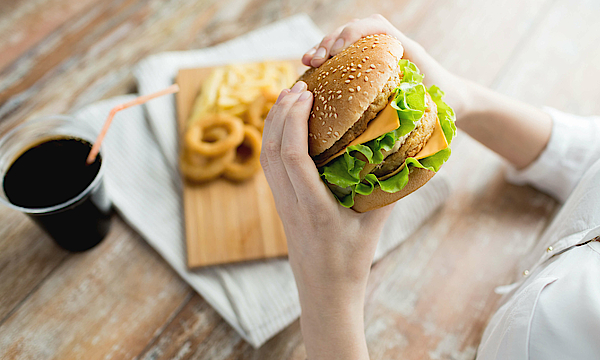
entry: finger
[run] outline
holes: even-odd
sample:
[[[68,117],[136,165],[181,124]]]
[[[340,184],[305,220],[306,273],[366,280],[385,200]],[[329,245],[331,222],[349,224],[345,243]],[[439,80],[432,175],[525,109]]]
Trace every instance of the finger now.
[[[281,154],[282,160],[299,202],[307,204],[330,202],[333,200],[320,178],[318,171],[313,161],[308,152],[308,121],[313,101],[313,96],[311,92],[305,91],[300,95],[295,103],[290,109],[285,119],[281,149]]]
[[[290,89],[283,89],[279,95],[275,103],[271,108],[265,120],[263,129],[262,144],[262,149],[265,149],[265,141],[268,137],[268,135],[273,118],[278,111],[277,107],[280,102],[290,91]],[[266,151],[261,151],[260,158],[260,162],[268,182],[271,183],[271,173],[266,155]]]
[[[263,136],[268,133],[271,124],[273,119],[274,114],[277,112],[277,107],[281,101],[291,90],[289,89],[283,89],[279,95],[276,101],[272,107],[271,108],[265,120],[263,128]]]
[[[345,26],[340,26],[335,30],[331,33],[324,37],[313,56],[309,64],[314,67],[318,67],[324,63],[329,57],[329,53],[331,48],[341,32]]]
[[[300,81],[295,84],[289,92],[282,97],[277,105],[274,109],[273,114],[270,113],[271,118],[268,122],[268,133],[263,133],[263,145],[264,157],[263,164],[266,164],[267,170],[270,174],[268,180],[276,201],[285,203],[297,200],[295,194],[281,157],[281,145],[285,120],[288,112],[300,95],[302,91],[306,90],[306,84]]]
[[[386,34],[398,37],[399,31],[381,15],[376,14],[367,18],[352,22],[345,26],[343,30],[335,41],[330,53],[331,55],[335,55],[342,51],[349,46],[361,38],[365,36],[376,34]]]
[[[302,63],[306,66],[311,66],[311,61],[317,49],[318,45],[316,45],[310,49],[303,55],[302,59]]]

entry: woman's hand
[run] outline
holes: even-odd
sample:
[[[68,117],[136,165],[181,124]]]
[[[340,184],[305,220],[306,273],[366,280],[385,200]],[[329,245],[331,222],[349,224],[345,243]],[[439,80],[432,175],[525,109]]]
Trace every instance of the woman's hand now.
[[[341,206],[320,178],[317,169],[308,153],[308,120],[312,105],[313,97],[303,82],[297,82],[291,90],[283,90],[265,122],[261,163],[274,197],[278,213],[283,223],[288,243],[290,263],[297,283],[302,309],[301,324],[308,356],[310,360],[325,359],[367,359],[368,355],[364,338],[363,306],[367,279],[381,229],[391,210],[391,206],[361,214]]]

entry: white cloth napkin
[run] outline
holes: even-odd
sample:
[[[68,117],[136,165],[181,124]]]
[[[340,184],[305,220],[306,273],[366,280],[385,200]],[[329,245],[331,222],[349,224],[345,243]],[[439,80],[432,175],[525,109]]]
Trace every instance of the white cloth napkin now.
[[[108,193],[118,211],[175,270],[193,288],[246,340],[257,348],[296,319],[301,314],[293,275],[286,259],[282,259],[218,266],[192,271],[187,270],[181,191],[181,179],[176,168],[177,150],[175,107],[174,96],[166,96],[147,103],[145,107],[130,108],[117,114],[102,149],[106,167],[105,180]],[[182,52],[172,52],[155,55],[141,62],[135,72],[141,95],[165,88],[172,83],[179,68],[209,66],[229,62],[300,57],[303,52],[321,39],[322,34],[306,15],[299,15],[278,22],[212,48]],[[447,181],[439,174],[419,191],[402,200],[395,209],[384,229],[375,256],[377,260],[412,234],[439,206],[449,194]],[[99,129],[111,108],[115,105],[132,99],[135,95],[125,95],[91,105],[77,112],[75,116]]]

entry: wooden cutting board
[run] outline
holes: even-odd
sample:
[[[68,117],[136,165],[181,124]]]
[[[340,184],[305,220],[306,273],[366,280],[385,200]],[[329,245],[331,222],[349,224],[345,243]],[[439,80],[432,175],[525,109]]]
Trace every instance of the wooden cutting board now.
[[[183,195],[188,267],[195,268],[211,265],[287,256],[287,246],[283,227],[277,213],[272,195],[262,169],[251,179],[242,183],[234,183],[220,178],[201,186],[184,180]],[[180,92],[176,95],[178,125],[180,137],[184,130],[186,122],[201,85],[211,72],[213,68],[180,69],[175,82],[180,86]]]

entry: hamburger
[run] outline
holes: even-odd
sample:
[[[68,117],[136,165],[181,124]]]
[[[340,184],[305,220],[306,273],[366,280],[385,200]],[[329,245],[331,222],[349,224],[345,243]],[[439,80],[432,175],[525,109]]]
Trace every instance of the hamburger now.
[[[362,38],[317,68],[309,68],[299,79],[306,83],[314,98],[308,125],[309,153],[318,168],[321,177],[341,204],[358,212],[366,212],[392,203],[416,190],[429,181],[450,155],[450,143],[456,132],[454,111],[442,100],[443,92],[435,85],[427,89],[423,84],[423,77],[418,68],[407,59],[402,59],[403,47],[397,39],[388,35],[371,35]]]

